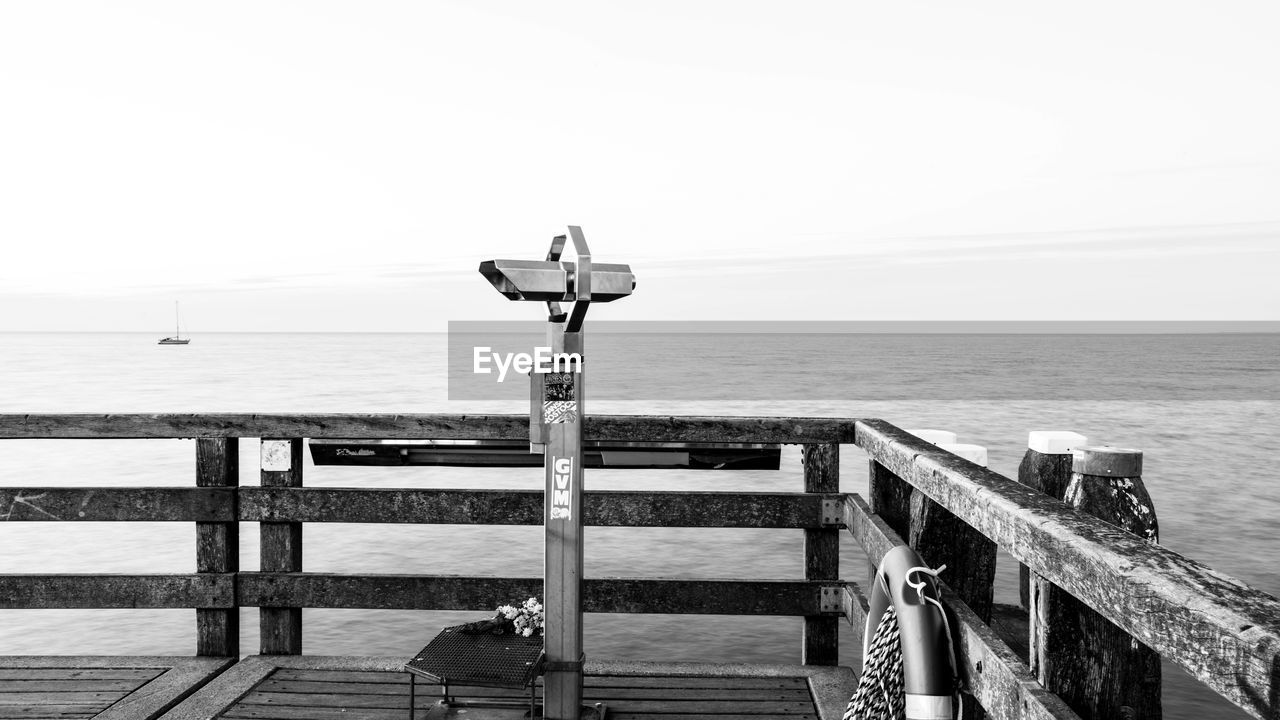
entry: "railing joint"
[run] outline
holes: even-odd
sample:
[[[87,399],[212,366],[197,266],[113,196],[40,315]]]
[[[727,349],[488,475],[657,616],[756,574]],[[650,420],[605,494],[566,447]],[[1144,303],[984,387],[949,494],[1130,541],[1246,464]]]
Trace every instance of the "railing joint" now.
[[[824,496],[821,503],[819,524],[825,528],[841,528],[845,527],[844,507],[845,501],[845,495]]]
[[[844,614],[844,603],[845,585],[833,585],[821,586],[819,589],[819,609],[820,613]]]

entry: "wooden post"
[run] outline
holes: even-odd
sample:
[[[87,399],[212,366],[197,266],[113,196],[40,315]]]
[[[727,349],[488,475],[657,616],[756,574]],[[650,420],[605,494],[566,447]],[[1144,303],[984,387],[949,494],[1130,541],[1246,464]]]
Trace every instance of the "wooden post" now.
[[[871,459],[869,463],[868,505],[878,515],[902,538],[907,538],[909,534],[911,486]],[[905,430],[915,436],[932,443],[954,443],[957,439],[956,433],[944,430],[928,429]],[[876,568],[871,568],[871,575],[875,576]]]
[[[907,538],[910,519],[910,508],[911,486],[875,460],[869,460],[868,471],[868,504],[872,511],[876,514],[901,537]],[[871,568],[871,575],[875,576],[876,568]]]
[[[947,566],[940,578],[985,622],[990,622],[993,602],[996,555],[996,544],[916,489],[912,489],[910,505],[910,525],[906,540],[932,567]],[[952,456],[947,462],[969,462],[985,467],[987,460],[987,449],[979,445],[943,443],[937,446]]]
[[[260,522],[261,571],[265,573],[278,572],[302,572],[302,522]],[[261,486],[266,487],[301,487],[303,483],[303,439],[263,439],[261,443]],[[296,655],[302,652],[302,628],[301,607],[278,607],[274,608],[260,608],[260,655]]]
[[[1072,453],[1075,448],[1084,446],[1088,439],[1078,433],[1066,431],[1030,431],[1028,438],[1028,448],[1019,466],[1018,475],[1019,482],[1060,500],[1064,495],[1071,476]],[[1019,576],[1019,602],[1024,609],[1029,608],[1030,588],[1030,574],[1026,565],[1020,565]]]
[[[230,522],[196,522],[196,573],[236,573],[239,569],[238,523],[234,520]],[[238,485],[238,438],[201,438],[196,440],[196,483],[198,487],[234,487]],[[197,635],[197,656],[239,656],[239,607],[228,609],[196,609]],[[234,508],[234,495],[230,495],[229,500]]]
[[[839,556],[841,531],[835,527],[804,530],[805,580],[838,582],[839,577]],[[839,445],[835,443],[807,444],[803,446],[802,459],[804,474],[804,491],[812,493],[840,493],[839,466]],[[839,665],[839,618],[831,616],[806,616],[804,621],[802,663],[808,665]]]
[[[1158,720],[1162,717],[1160,656],[1068,594],[1039,577],[1031,585],[1031,669],[1045,687],[1058,695],[1084,719]],[[1095,516],[1155,543],[1159,538],[1154,506],[1141,480],[1142,452],[1135,450],[1107,447],[1081,447],[1074,450],[1071,479],[1064,493],[1064,501],[1076,509]]]

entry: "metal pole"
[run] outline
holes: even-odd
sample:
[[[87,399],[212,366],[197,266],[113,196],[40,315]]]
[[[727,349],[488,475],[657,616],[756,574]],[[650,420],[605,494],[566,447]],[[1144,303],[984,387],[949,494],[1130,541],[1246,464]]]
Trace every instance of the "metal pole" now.
[[[550,720],[578,720],[582,706],[582,665],[584,657],[582,633],[582,578],[584,561],[582,509],[583,467],[583,373],[579,372],[547,373],[543,379],[542,418],[545,428],[545,467],[546,487],[544,515],[545,541],[544,547],[545,621],[544,645],[546,654],[544,717]],[[566,332],[564,322],[552,322],[547,333],[552,353],[582,353],[583,336],[581,332]]]

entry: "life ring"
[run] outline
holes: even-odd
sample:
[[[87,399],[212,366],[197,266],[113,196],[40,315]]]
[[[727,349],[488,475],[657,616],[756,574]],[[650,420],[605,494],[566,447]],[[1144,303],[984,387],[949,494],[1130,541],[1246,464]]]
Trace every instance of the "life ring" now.
[[[934,576],[938,572],[929,568],[915,551],[904,545],[894,548],[885,554],[874,579],[864,634],[863,657],[867,658],[871,641],[882,618],[890,605],[895,609],[899,626],[905,698],[905,716],[907,720],[951,720],[959,710],[955,663],[948,622],[940,600]]]

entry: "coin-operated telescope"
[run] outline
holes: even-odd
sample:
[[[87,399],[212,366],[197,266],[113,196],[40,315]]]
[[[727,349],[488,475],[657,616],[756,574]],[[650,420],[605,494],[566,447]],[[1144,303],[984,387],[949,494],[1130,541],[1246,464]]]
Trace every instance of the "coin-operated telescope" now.
[[[548,720],[578,720],[582,717],[601,717],[604,709],[598,706],[584,713],[582,698],[583,643],[582,630],[583,524],[582,520],[584,387],[583,380],[583,320],[591,302],[608,302],[630,295],[636,285],[634,275],[626,264],[594,264],[581,227],[569,226],[568,234],[555,237],[544,261],[494,260],[481,262],[479,271],[500,293],[512,300],[546,301],[548,309],[548,341],[551,357],[565,362],[553,362],[550,372],[531,371],[530,451],[544,453],[545,490],[544,511],[544,568],[545,648],[544,717]],[[576,262],[560,261],[567,240],[571,239],[577,254]],[[573,302],[570,312],[563,310],[561,302]]]

